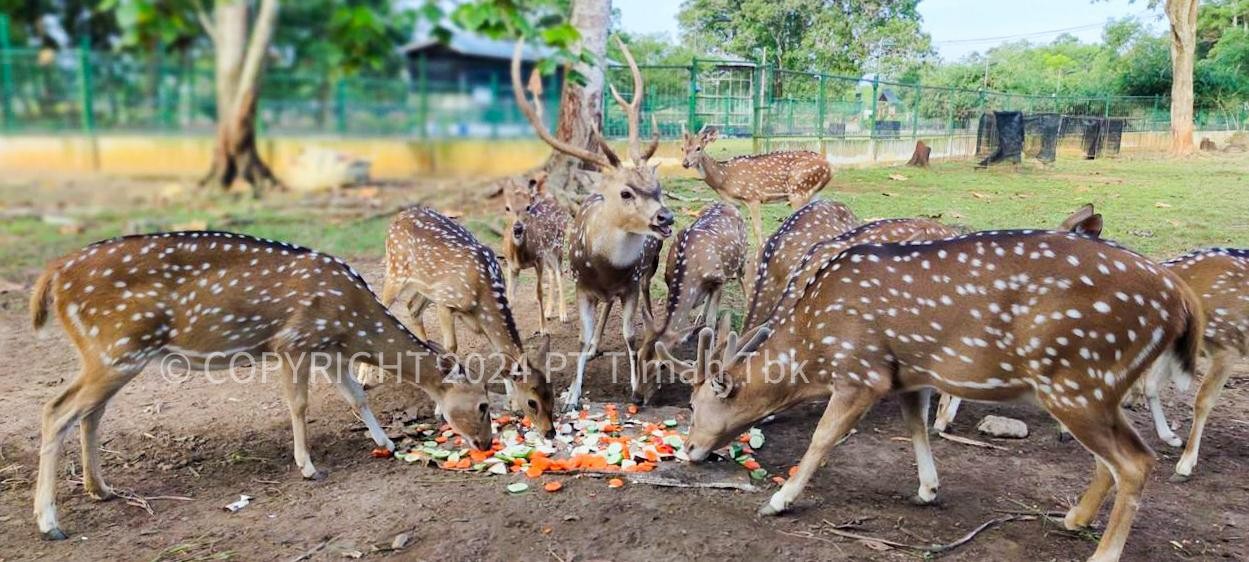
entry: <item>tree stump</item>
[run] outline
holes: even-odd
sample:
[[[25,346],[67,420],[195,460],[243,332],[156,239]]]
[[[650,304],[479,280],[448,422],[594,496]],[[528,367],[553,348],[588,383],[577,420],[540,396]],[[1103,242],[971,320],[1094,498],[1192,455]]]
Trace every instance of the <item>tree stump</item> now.
[[[922,141],[917,141],[912,157],[907,163],[908,166],[912,166],[926,168],[928,167],[931,152],[931,148]]]
[[[1211,139],[1207,137],[1203,137],[1200,143],[1200,151],[1216,151],[1217,147],[1215,143]]]

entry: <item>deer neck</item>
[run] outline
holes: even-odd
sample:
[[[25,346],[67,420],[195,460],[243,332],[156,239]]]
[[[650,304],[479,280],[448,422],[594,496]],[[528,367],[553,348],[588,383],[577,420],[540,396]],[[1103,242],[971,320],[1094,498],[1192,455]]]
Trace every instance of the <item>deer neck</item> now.
[[[590,230],[585,237],[588,254],[606,260],[613,266],[619,268],[626,268],[636,264],[641,257],[643,252],[645,239],[647,235],[634,233],[623,230],[610,221],[600,221],[592,219],[589,223],[595,223],[602,224],[601,228]],[[602,218],[611,219],[610,215]]]
[[[738,377],[744,386],[738,391],[743,393],[740,398],[748,401],[755,412],[761,418],[806,402],[830,396],[829,377],[820,375],[814,355],[807,351],[807,344],[777,332],[746,362],[753,376]]]
[[[724,186],[726,180],[727,172],[725,164],[713,158],[704,151],[699,159],[696,169],[701,179],[714,189],[718,191]]]

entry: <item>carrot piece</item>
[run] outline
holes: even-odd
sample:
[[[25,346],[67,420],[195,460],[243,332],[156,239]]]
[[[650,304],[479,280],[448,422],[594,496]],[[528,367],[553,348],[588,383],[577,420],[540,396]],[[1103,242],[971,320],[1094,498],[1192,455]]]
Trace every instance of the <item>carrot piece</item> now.
[[[530,462],[530,468],[536,467],[539,472],[545,472],[549,467],[551,461],[547,458],[543,456],[538,457],[531,457]]]
[[[511,416],[505,414],[499,416],[496,421],[500,425],[505,425],[511,422],[512,420]]]
[[[448,440],[448,438],[444,436],[438,435],[440,436],[435,437],[434,441],[437,443],[442,444],[446,443]]]
[[[775,484],[779,485],[783,485],[786,481],[787,480],[783,477],[779,476],[774,476],[772,479]]]
[[[656,464],[649,461],[638,463],[637,467],[639,472],[648,472],[652,471],[656,468]]]
[[[654,463],[660,460],[658,455],[656,451],[648,449],[644,451],[644,456],[646,461]]]
[[[556,492],[562,489],[562,483],[558,481],[551,481],[546,483],[543,487],[545,491],[550,492]]]
[[[624,480],[617,478],[611,478],[608,483],[609,488],[619,488],[624,486]]]
[[[789,477],[794,477],[797,473],[799,468],[798,465],[795,465],[790,468],[788,472]]]
[[[541,476],[544,472],[543,468],[537,465],[531,464],[525,471],[526,476],[530,478],[537,478]]]
[[[467,469],[471,468],[473,464],[474,464],[470,458],[461,458],[456,464],[455,468],[462,469]]]
[[[493,456],[493,451],[481,451],[474,449],[469,451],[469,457],[474,464],[483,462],[487,459]]]
[[[744,462],[743,465],[746,469],[753,471],[758,469],[762,466],[755,460],[751,459]]]
[[[749,434],[744,434],[740,436],[739,435],[738,441],[742,443],[748,443],[750,439],[750,438]]]
[[[522,427],[527,428],[531,427],[532,425],[532,421],[530,417],[526,415],[521,419],[521,423]]]
[[[388,449],[384,447],[379,447],[371,450],[371,456],[374,458],[389,458],[393,456],[393,453]]]

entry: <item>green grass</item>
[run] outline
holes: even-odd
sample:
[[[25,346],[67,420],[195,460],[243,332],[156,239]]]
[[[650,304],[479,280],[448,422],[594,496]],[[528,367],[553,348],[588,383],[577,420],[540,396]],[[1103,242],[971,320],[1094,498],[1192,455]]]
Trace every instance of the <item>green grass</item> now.
[[[862,219],[897,217],[932,217],[950,224],[968,225],[974,229],[1057,227],[1061,220],[1084,203],[1093,203],[1106,220],[1104,235],[1155,258],[1165,258],[1192,248],[1215,245],[1249,246],[1249,161],[1242,157],[1181,160],[1130,159],[1062,161],[1047,169],[1008,166],[977,171],[967,162],[935,164],[927,170],[902,167],[838,170],[821,197],[843,202]],[[665,189],[683,196],[710,198],[715,196],[701,181],[680,178],[665,181]],[[785,204],[773,204],[764,207],[765,232],[771,232],[791,211]],[[672,202],[680,208],[701,207],[705,202]],[[889,179],[900,173],[906,180]]]
[[[1192,248],[1215,245],[1249,246],[1249,161],[1242,156],[1180,160],[1127,158],[1092,161],[1061,159],[1053,168],[1007,167],[975,171],[969,162],[942,163],[925,170],[900,167],[838,170],[822,197],[843,202],[864,219],[925,216],[978,229],[1053,227],[1078,206],[1092,202],[1106,218],[1105,236],[1156,258],[1165,258]],[[35,217],[13,219],[0,223],[0,279],[30,280],[46,261],[96,240],[120,234],[135,220],[161,228],[201,221],[208,226],[288,241],[356,259],[378,259],[383,255],[387,217],[361,220],[335,216],[286,196],[260,202],[221,197],[195,200],[164,207],[135,207],[133,202],[73,215],[87,227],[81,234],[61,234],[60,227]],[[716,196],[699,179],[665,178],[665,190],[685,200],[670,199],[682,226],[693,220],[686,210],[698,211]],[[472,210],[464,220],[483,242],[497,246],[499,239],[487,225],[500,226],[493,201],[486,210]],[[765,231],[772,231],[791,211],[785,204],[765,205]],[[6,200],[15,190],[0,188],[0,208],[14,203]],[[906,180],[890,179],[900,173]]]

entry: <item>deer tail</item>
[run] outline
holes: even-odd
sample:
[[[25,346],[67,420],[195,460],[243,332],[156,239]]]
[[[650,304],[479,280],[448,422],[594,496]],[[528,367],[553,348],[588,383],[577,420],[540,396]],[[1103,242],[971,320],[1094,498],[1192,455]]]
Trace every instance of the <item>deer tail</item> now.
[[[1184,329],[1176,340],[1171,352],[1176,362],[1172,371],[1172,379],[1176,387],[1181,390],[1187,390],[1191,383],[1195,373],[1197,361],[1202,348],[1205,323],[1204,312],[1200,300],[1188,285],[1180,282],[1182,298],[1186,314]]]
[[[49,266],[41,275],[36,282],[29,303],[32,327],[36,331],[42,329],[46,324],[53,297],[52,289],[58,270],[56,266]]]

